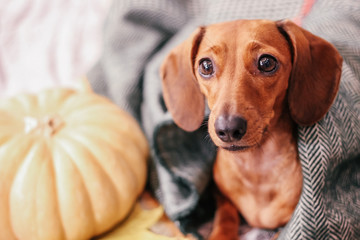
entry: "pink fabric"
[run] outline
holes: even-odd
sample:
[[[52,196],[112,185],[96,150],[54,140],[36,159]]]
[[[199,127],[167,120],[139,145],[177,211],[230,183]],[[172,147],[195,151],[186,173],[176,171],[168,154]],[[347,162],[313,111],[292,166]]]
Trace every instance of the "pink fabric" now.
[[[302,20],[308,15],[316,1],[317,0],[304,0],[301,11],[298,16],[293,19],[293,20],[297,25],[301,26],[302,24]]]
[[[35,92],[45,88],[57,86],[74,86],[76,79],[82,76],[89,70],[99,57],[101,52],[102,26],[110,5],[110,0],[88,0],[84,1],[72,0],[0,0],[0,98],[10,96],[25,91]]]

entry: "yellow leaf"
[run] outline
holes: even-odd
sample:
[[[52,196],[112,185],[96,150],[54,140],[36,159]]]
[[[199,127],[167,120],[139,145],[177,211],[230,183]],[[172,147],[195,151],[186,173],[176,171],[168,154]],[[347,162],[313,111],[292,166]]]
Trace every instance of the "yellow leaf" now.
[[[154,209],[146,210],[142,209],[140,205],[136,204],[130,216],[115,229],[109,233],[104,236],[100,237],[99,240],[176,240],[180,238],[167,237],[159,235],[149,231],[149,228],[155,224],[162,217],[164,213],[163,208],[160,206]]]

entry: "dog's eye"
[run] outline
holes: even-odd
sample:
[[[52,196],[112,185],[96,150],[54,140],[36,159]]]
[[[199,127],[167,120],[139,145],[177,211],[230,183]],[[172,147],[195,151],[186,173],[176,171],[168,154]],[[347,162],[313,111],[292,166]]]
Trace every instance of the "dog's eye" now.
[[[269,73],[275,71],[277,68],[277,61],[273,56],[267,55],[263,55],[259,58],[258,65],[258,69],[263,72]]]
[[[207,78],[211,77],[214,73],[214,69],[213,64],[211,60],[207,58],[200,60],[199,69],[199,74],[203,77]]]

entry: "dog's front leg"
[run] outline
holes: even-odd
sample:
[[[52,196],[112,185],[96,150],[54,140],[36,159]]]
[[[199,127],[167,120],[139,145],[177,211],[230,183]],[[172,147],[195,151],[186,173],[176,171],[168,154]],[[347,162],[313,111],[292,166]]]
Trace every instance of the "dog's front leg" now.
[[[215,197],[216,197],[217,210],[216,211],[212,231],[208,239],[211,240],[238,240],[238,234],[239,222],[240,222],[238,210],[236,208],[230,201],[219,192],[217,192]]]

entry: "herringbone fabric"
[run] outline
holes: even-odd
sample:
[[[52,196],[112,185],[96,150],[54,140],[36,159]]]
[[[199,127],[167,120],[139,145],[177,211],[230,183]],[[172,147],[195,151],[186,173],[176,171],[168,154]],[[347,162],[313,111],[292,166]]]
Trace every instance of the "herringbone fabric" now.
[[[360,152],[360,46],[358,41],[360,34],[360,3],[356,2],[338,1],[318,1],[314,6],[311,13],[304,19],[303,27],[333,43],[343,56],[344,60],[339,93],[332,107],[323,120],[311,127],[300,127],[298,133],[298,147],[304,175],[303,192],[295,213],[292,220],[288,225],[282,236],[286,239],[359,239],[360,219],[360,160],[358,156]]]
[[[235,19],[245,19],[264,18],[276,20],[286,18],[301,20],[303,27],[333,43],[344,58],[340,89],[336,100],[327,115],[318,123],[310,127],[298,127],[298,148],[304,176],[303,191],[298,205],[290,222],[281,231],[280,239],[360,239],[360,75],[360,4],[358,0],[317,0],[311,7],[310,13],[304,17],[304,11],[314,1],[296,0],[275,0],[271,1],[259,0],[225,0],[221,1],[201,0],[172,0],[123,0],[115,1],[105,27],[105,40],[103,57],[96,67],[90,72],[88,77],[96,91],[109,97],[136,117],[142,124],[152,147],[150,183],[156,195],[164,206],[167,214],[174,220],[185,219],[202,206],[197,205],[200,197],[210,179],[212,163],[216,152],[207,135],[206,126],[193,133],[187,133],[178,128],[172,121],[163,103],[159,73],[160,64],[172,48],[188,37],[197,26]]]

